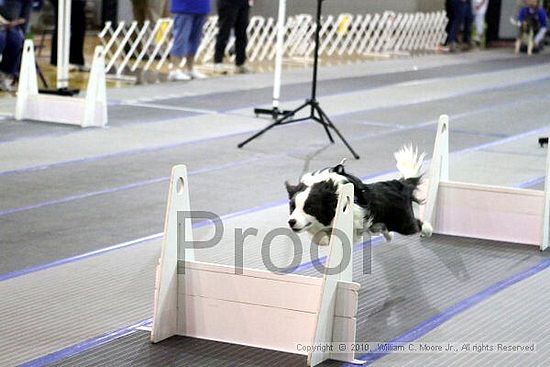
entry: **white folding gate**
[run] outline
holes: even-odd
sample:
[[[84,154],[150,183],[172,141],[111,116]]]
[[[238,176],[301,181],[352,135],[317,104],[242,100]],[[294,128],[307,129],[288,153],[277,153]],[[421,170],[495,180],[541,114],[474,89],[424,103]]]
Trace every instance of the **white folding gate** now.
[[[341,14],[337,16],[328,15],[322,18],[320,56],[343,56],[390,55],[429,50],[435,50],[444,39],[447,19],[444,11],[425,13],[398,13],[387,11],[381,14]],[[106,53],[106,72],[112,76],[123,79],[135,73],[138,68],[144,71],[159,70],[165,65],[172,46],[171,30],[173,22],[168,18],[163,18],[154,23],[146,21],[141,28],[136,22],[106,23],[99,36]],[[311,15],[303,14],[287,17],[283,24],[283,55],[284,59],[307,60],[313,58],[315,21]],[[247,54],[250,62],[266,62],[274,60],[276,54],[277,30],[277,19],[254,16],[249,21]],[[217,29],[217,16],[210,16],[203,29],[203,39],[196,57],[197,63],[209,63],[213,58]],[[232,38],[227,47],[228,51],[235,45]],[[229,59],[233,59],[235,55],[228,55]]]

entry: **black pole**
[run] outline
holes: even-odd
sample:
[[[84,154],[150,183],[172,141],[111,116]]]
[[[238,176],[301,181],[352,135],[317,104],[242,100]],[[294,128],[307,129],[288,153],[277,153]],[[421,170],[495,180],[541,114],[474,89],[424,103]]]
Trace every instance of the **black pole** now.
[[[315,36],[315,47],[314,56],[313,73],[312,92],[311,97],[312,101],[316,101],[318,70],[318,57],[320,40],[321,22],[322,4],[323,0],[318,0],[317,3],[316,29]]]

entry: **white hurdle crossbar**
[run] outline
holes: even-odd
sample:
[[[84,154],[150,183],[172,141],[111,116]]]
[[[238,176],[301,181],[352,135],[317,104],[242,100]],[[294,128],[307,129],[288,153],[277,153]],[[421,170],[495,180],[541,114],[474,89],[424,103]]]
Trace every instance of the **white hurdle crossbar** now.
[[[449,181],[449,117],[443,114],[439,120],[430,172],[429,184],[424,215],[424,221],[432,223],[435,233],[539,246],[541,251],[549,247],[550,212],[550,149],[546,161],[545,191],[517,188],[504,187]]]
[[[17,94],[15,113],[15,120],[21,120],[25,119],[35,121],[52,122],[65,124],[78,125],[82,127],[104,127],[107,123],[107,109],[104,52],[101,46],[96,47],[88,84],[86,96],[82,98],[49,94],[40,94],[38,89],[36,67],[34,53],[34,48],[32,40],[26,40],[24,44],[20,76]]]
[[[297,350],[297,343],[310,346],[325,343],[355,343],[357,305],[359,284],[352,282],[352,261],[342,262],[346,245],[351,247],[353,228],[353,186],[349,184],[344,186],[339,198],[334,228],[347,236],[347,242],[335,235],[331,236],[326,263],[327,268],[342,267],[337,274],[327,273],[321,278],[290,274],[277,274],[263,270],[244,269],[237,274],[234,267],[195,261],[194,249],[182,246],[177,240],[184,238],[188,244],[193,238],[190,218],[178,217],[178,212],[190,210],[189,195],[189,185],[186,167],[181,165],[172,168],[165,223],[165,236],[157,270],[151,340],[156,343],[174,335],[179,335],[231,343],[303,355],[307,355],[308,365],[314,366],[328,359],[354,363],[363,363],[354,359],[354,352],[338,353],[318,350],[311,352]]]

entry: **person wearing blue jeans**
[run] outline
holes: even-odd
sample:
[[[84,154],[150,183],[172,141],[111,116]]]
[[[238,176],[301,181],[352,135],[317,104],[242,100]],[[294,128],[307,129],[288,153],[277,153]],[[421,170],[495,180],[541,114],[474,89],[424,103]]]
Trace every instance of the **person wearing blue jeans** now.
[[[201,79],[206,76],[194,69],[194,59],[202,39],[203,27],[207,16],[210,12],[210,0],[171,0],[171,11],[174,17],[173,30],[173,46],[171,52],[171,63],[177,67],[168,73],[168,80],[180,80]],[[178,68],[185,56],[185,72]]]
[[[0,90],[7,91],[11,91],[12,79],[18,75],[24,39],[23,29],[21,26],[25,23],[24,19],[17,17],[13,19],[10,12],[14,7],[8,7],[9,2],[3,2],[0,6],[0,53],[1,57],[0,68]]]
[[[458,39],[458,34],[463,26],[463,44],[467,50],[471,47],[470,41],[471,35],[471,27],[473,20],[472,5],[471,0],[451,0],[451,5],[454,17],[450,26],[449,37],[449,48],[451,52],[455,52]]]

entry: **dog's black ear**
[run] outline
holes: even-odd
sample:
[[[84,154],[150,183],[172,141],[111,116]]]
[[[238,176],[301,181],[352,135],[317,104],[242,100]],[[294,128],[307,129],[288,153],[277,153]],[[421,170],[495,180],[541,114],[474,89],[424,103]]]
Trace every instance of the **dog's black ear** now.
[[[333,172],[334,172],[341,175],[345,174],[345,170],[343,165],[341,164],[338,165],[333,168]]]
[[[344,165],[347,159],[344,158],[340,163],[332,168],[331,171],[341,175],[345,175],[345,170]]]
[[[285,186],[288,193],[289,199],[290,199],[297,193],[301,191],[305,188],[305,185],[302,183],[297,184],[299,185],[292,185],[287,181],[285,181]]]

